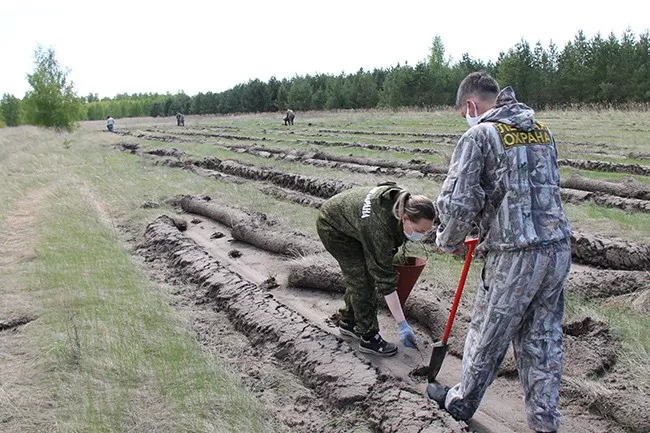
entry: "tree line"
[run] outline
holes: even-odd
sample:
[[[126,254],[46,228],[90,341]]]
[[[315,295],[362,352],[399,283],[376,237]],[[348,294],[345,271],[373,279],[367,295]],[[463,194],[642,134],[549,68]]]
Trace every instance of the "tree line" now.
[[[469,72],[485,70],[492,74],[502,86],[509,85],[514,88],[519,99],[537,109],[582,104],[617,105],[650,102],[650,34],[647,30],[638,36],[628,29],[620,38],[611,33],[606,39],[598,34],[589,40],[581,30],[561,50],[552,42],[545,48],[539,41],[533,46],[523,39],[512,48],[500,54],[496,62],[476,60],[465,54],[455,63],[447,56],[441,37],[435,36],[428,57],[414,65],[407,64],[367,71],[360,69],[355,73],[334,75],[322,74],[299,76],[279,80],[274,77],[265,82],[256,78],[222,92],[209,92],[188,96],[181,91],[174,94],[123,94],[101,99],[95,93],[79,99],[78,119],[96,120],[108,117],[170,116],[179,111],[185,114],[225,114],[243,112],[271,112],[290,108],[301,111],[314,110],[414,107],[437,107],[454,105],[457,85]],[[34,109],[29,92],[22,100],[6,93],[0,102],[0,115],[7,126],[30,122],[30,110]]]

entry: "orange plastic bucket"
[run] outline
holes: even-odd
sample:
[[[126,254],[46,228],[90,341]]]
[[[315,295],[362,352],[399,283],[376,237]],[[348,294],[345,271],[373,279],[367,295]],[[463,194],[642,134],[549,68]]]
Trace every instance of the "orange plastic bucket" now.
[[[427,263],[426,259],[415,257],[405,257],[408,264],[402,265],[393,265],[398,273],[397,291],[400,302],[403,307],[414,286]]]

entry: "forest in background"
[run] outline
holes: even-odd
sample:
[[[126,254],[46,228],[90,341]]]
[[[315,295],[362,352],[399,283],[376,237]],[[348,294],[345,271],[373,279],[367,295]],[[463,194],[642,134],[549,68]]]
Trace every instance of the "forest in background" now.
[[[179,111],[185,114],[220,114],[281,111],[289,108],[300,111],[318,110],[414,107],[427,108],[454,106],[458,84],[470,72],[484,70],[490,72],[502,86],[513,86],[519,100],[537,109],[583,105],[647,107],[650,100],[650,33],[635,34],[629,29],[619,38],[612,34],[605,38],[598,34],[589,40],[582,30],[560,50],[552,41],[547,48],[538,43],[533,46],[523,39],[512,48],[500,54],[496,62],[476,60],[465,54],[456,62],[447,57],[441,36],[435,37],[427,57],[415,65],[404,64],[370,71],[360,69],[355,73],[301,75],[280,79],[273,77],[265,82],[255,78],[222,92],[203,92],[190,96],[181,91],[174,94],[119,94],[112,98],[100,98],[96,93],[77,98],[78,104],[73,115],[79,120],[99,120],[111,115],[116,118],[148,116],[156,117],[173,115]],[[32,90],[22,100],[6,93],[0,102],[0,124],[11,126],[34,122],[35,115]],[[71,89],[64,76],[65,96],[69,99]]]

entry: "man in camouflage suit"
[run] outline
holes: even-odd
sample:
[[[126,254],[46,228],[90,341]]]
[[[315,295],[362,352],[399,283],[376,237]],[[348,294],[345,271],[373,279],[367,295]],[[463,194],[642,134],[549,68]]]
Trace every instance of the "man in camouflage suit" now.
[[[358,339],[360,351],[382,356],[391,356],[397,352],[397,347],[380,337],[377,316],[377,293],[383,296],[399,327],[401,342],[408,347],[416,347],[415,335],[405,319],[396,291],[398,275],[393,265],[393,258],[399,248],[407,239],[420,240],[433,224],[435,209],[431,200],[422,196],[414,196],[391,181],[374,187],[356,187],[336,195],[323,204],[317,222],[318,234],[325,247],[339,263],[344,277],[346,289],[344,297],[345,307],[340,310],[339,329],[342,335]]]
[[[513,88],[507,87],[500,92],[497,82],[484,71],[467,75],[459,87],[456,103],[471,127],[460,139],[455,149],[447,176],[437,200],[440,221],[436,242],[443,251],[452,252],[460,248],[475,221],[481,230],[478,251],[485,255],[485,262],[464,349],[461,382],[450,389],[435,382],[428,385],[428,396],[458,419],[467,420],[474,415],[486,390],[493,380],[511,341],[514,345],[518,371],[524,390],[528,425],[537,432],[556,432],[560,422],[558,403],[563,363],[562,324],[564,301],[563,286],[569,272],[571,258],[570,243],[571,229],[561,203],[556,145],[550,129],[534,119],[534,110],[516,100]]]
[[[293,110],[289,109],[286,112],[284,120],[284,124],[285,126],[294,124],[295,114]]]
[[[184,116],[181,112],[177,112],[176,116],[177,122],[177,126],[184,126]]]

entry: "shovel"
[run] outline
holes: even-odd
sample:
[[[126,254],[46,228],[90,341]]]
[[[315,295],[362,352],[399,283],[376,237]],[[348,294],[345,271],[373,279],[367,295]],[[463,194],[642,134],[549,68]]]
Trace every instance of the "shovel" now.
[[[441,369],[448,347],[448,340],[465,283],[472,259],[473,252],[478,242],[478,239],[468,239],[463,244],[469,246],[463,269],[461,275],[445,330],[441,341],[434,343],[430,360],[428,374],[428,382],[433,382]]]

